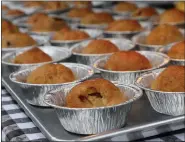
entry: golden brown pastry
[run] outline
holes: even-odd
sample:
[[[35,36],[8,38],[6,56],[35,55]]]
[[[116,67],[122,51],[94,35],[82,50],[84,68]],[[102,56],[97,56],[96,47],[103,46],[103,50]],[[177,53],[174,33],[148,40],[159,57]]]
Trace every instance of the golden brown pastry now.
[[[67,14],[68,17],[75,18],[81,18],[87,15],[88,14],[92,13],[92,10],[89,8],[74,8],[70,10]]]
[[[19,32],[19,30],[17,26],[13,25],[10,21],[4,20],[3,19],[1,25],[2,23],[2,35],[4,36],[6,34],[15,33]]]
[[[119,50],[116,45],[115,45],[111,42],[107,40],[101,39],[98,39],[91,41],[82,51],[81,53],[86,54],[100,54],[109,53],[118,52]]]
[[[119,88],[114,85],[114,84],[107,80],[98,78],[99,79],[94,79],[85,81],[73,87],[66,97],[66,101],[67,107],[74,108],[88,108],[103,107],[116,105],[122,103],[123,103],[128,100],[126,96],[119,90]]]
[[[172,46],[170,50],[168,52],[168,56],[173,59],[185,59],[185,40],[183,41],[182,41]]]
[[[9,10],[8,6],[4,5],[1,6],[2,11],[7,10]]]
[[[76,1],[72,2],[75,8],[76,7],[81,7],[79,8],[84,7],[90,7],[91,5],[91,1]]]
[[[185,13],[176,9],[171,9],[167,10],[160,15],[160,18],[159,23],[168,23],[173,22],[171,23],[176,22],[174,23],[178,22],[176,23],[181,22],[185,22]]]
[[[25,33],[13,33],[11,34],[7,34],[3,36],[2,41],[2,48],[13,48],[20,47],[31,46],[36,44],[36,41],[31,37],[27,34]]]
[[[163,24],[164,25],[160,25],[154,28],[146,38],[146,43],[152,45],[164,45],[169,44],[175,42],[182,41],[184,38],[182,34],[177,28],[177,27],[171,25]]]
[[[60,10],[68,8],[68,4],[67,3],[63,1],[64,2],[60,1],[48,1],[44,3],[44,9],[49,10]]]
[[[110,23],[107,28],[106,31],[118,31],[116,32],[123,31],[137,31],[142,30],[142,26],[135,20],[117,20],[115,21]]]
[[[81,24],[107,24],[113,21],[113,18],[112,17],[109,13],[103,12],[99,13],[92,13],[87,15],[81,19]]]
[[[5,14],[8,16],[20,16],[26,14],[22,11],[17,9],[10,9],[12,10],[7,10],[9,11]]]
[[[154,8],[150,7],[146,7],[142,8],[139,8],[135,11],[132,13],[132,17],[150,17],[154,15],[157,15],[158,14],[156,10]]]
[[[37,68],[31,72],[28,76],[26,81],[27,83],[36,84],[55,84],[71,82],[75,80],[75,77],[73,73],[69,68],[64,66],[65,65],[59,64],[46,64]]]
[[[48,17],[48,15],[43,13],[36,13],[28,17],[27,22],[26,20],[27,23],[32,25],[38,22],[40,22],[41,23],[43,19],[47,19]]]
[[[137,8],[136,4],[127,2],[120,2],[115,6],[114,10],[118,12],[131,12],[136,10]]]
[[[36,22],[34,22],[36,23],[32,25],[32,29],[31,29],[32,31],[41,32],[52,32],[57,31],[67,26],[67,25],[64,20],[52,17],[46,16],[48,17],[42,16],[44,17],[40,16],[42,17],[42,21],[41,19]]]
[[[167,92],[185,92],[185,67],[183,66],[170,66],[168,67],[158,75],[156,79],[152,82],[151,88],[155,90]]]
[[[175,7],[179,10],[183,12],[185,12],[185,1],[178,1],[177,3],[176,1]]]
[[[14,61],[13,62],[17,64],[31,64],[36,63],[47,62],[52,61],[52,58],[44,52],[38,48],[33,48],[31,49],[26,51],[22,53],[15,57]]]
[[[117,52],[110,56],[110,57],[107,61],[105,65],[105,69],[115,71],[132,71],[143,70],[151,68],[152,66],[147,58],[139,53],[134,51],[119,51],[121,52]]]
[[[25,7],[42,7],[44,4],[44,2],[40,1],[25,1],[24,4]]]
[[[90,37],[86,32],[78,30],[73,30],[65,29],[65,32],[64,29],[63,29],[60,31],[55,33],[54,37],[53,35],[53,40],[81,40],[86,39]]]

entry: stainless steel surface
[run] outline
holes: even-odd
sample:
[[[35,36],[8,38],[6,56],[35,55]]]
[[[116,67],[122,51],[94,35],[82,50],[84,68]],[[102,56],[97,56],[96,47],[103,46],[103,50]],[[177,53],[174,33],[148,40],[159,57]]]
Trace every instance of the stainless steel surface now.
[[[18,51],[32,48],[36,46],[40,46],[43,45],[48,42],[48,39],[46,37],[37,35],[30,35],[37,43],[38,44],[24,47],[17,47],[5,48],[1,48],[2,50],[2,52],[6,53],[12,51],[10,52],[14,51]]]
[[[129,100],[120,104],[112,106],[105,107],[91,108],[68,108],[64,105],[66,105],[66,97],[69,92],[75,85],[71,87],[67,88],[64,88],[53,90],[45,94],[44,99],[45,97],[44,102],[50,106],[54,108],[61,123],[61,124],[67,131],[78,134],[95,134],[123,127],[125,126],[127,116],[129,112],[133,102],[137,101],[142,95],[142,93],[141,89],[135,86],[128,86],[120,84],[115,84],[120,90],[125,95],[126,95]]]
[[[185,66],[185,59],[176,59],[170,58],[170,64],[175,65],[180,65]],[[179,42],[171,44],[170,44],[161,48],[159,48],[158,52],[161,52],[167,54],[169,50],[170,50],[172,46],[178,43]]]
[[[86,32],[90,37],[86,39],[80,40],[52,40],[52,36],[51,35],[50,41],[51,45],[64,47],[68,47],[69,48],[77,43],[87,40],[99,37],[102,33],[102,32],[101,30],[89,29],[76,29],[78,30]]]
[[[26,89],[30,88],[35,91],[31,92],[35,95],[32,95],[31,99],[27,101],[34,103],[35,102],[35,105],[42,106],[47,106],[43,101],[43,95],[48,91],[52,89],[54,89],[63,86],[69,86],[71,85],[87,79],[91,77],[94,73],[93,69],[90,67],[85,65],[73,63],[60,63],[72,70],[72,71],[75,76],[76,80],[75,80],[72,82],[63,83],[53,84],[31,84],[26,82],[26,80],[29,74],[34,70],[40,66],[41,65],[28,68],[15,72],[11,73],[10,75],[10,79],[13,83],[18,84],[21,88]],[[35,101],[36,99],[38,101]]]
[[[132,37],[132,41],[138,46],[140,50],[156,51],[157,51],[164,46],[167,46],[165,45],[150,45],[146,44],[146,38],[149,34],[151,31],[147,30],[149,31],[145,31],[136,35]],[[183,29],[179,29],[179,30],[183,35],[184,37],[185,35],[185,33]],[[172,44],[171,42],[170,44]]]
[[[153,90],[150,88],[152,83],[156,78],[164,69],[165,68],[162,68],[143,75],[138,78],[136,82],[136,85],[144,90],[146,94],[147,95],[152,107],[158,112],[160,113],[164,113],[164,114],[176,116],[185,114],[185,107],[184,103],[185,99],[185,92],[165,92],[161,91]]]
[[[77,62],[80,63],[88,65],[93,66],[94,62],[98,59],[106,56],[111,54],[113,53],[103,54],[83,54],[82,55],[81,50],[84,48],[90,43],[93,39],[92,40],[88,40],[77,44],[71,47],[71,51]],[[118,50],[126,50],[124,51],[132,50],[135,46],[130,40],[122,38],[97,38],[99,39],[103,39],[108,40],[114,44],[120,49]]]
[[[120,82],[126,84],[134,84],[135,81],[137,77],[138,77],[142,74],[146,72],[148,72],[159,68],[164,66],[168,64],[169,60],[169,57],[164,54],[156,52],[148,51],[138,51],[138,52],[146,57],[150,62],[152,66],[152,68],[144,70],[134,71],[112,71],[104,69],[104,66],[110,55],[104,58],[98,59],[94,64],[95,69],[101,72],[101,76],[106,79],[113,81]]]
[[[68,49],[63,48],[61,49],[56,48],[58,47],[48,46],[42,46],[37,48],[41,49],[44,53],[45,53],[49,55],[52,59],[52,61],[48,62],[39,63],[31,64],[17,64],[13,63],[13,61],[15,58],[15,57],[24,52],[29,50],[30,49],[25,49],[20,51],[16,51],[9,53],[5,54],[2,58],[2,65],[7,68],[8,68],[9,71],[12,72],[23,69],[23,68],[27,68],[32,66],[39,65],[47,63],[53,63],[61,61],[64,61],[71,56],[71,51]]]
[[[170,132],[172,127],[174,131],[175,130],[185,127],[184,123],[185,115],[175,117],[167,115],[160,114],[153,110],[145,94],[137,101],[133,103],[131,110],[127,118],[127,122],[124,128],[117,129],[109,131],[94,135],[78,135],[68,132],[61,126],[57,116],[54,110],[49,108],[45,109],[39,107],[35,107],[28,104],[26,100],[28,98],[33,94],[31,89],[25,90],[21,89],[18,85],[11,83],[7,76],[4,76],[2,82],[15,100],[16,100],[26,113],[34,122],[48,139],[52,141],[89,141],[102,140],[118,136],[123,135],[130,140],[134,140],[142,138],[141,134],[148,134],[148,136],[152,136],[156,134],[156,129],[158,133]],[[7,69],[3,68],[5,71]]]

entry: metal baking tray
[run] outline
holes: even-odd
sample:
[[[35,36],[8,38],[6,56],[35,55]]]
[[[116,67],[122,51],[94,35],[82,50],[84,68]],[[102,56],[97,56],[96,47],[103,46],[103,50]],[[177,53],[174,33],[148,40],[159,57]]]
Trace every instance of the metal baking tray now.
[[[134,140],[155,135],[162,133],[180,129],[185,128],[185,123],[184,125],[185,115],[175,117],[161,114],[153,110],[145,94],[137,101],[133,103],[132,108],[127,119],[127,123],[126,123],[125,127],[119,129],[113,130],[98,134],[94,135],[79,135],[68,132],[63,128],[58,119],[54,110],[55,109],[49,108],[35,107],[30,105],[26,102],[25,98],[33,95],[30,89],[24,90],[19,87],[15,84],[12,83],[9,79],[9,74],[8,70],[4,67],[2,67],[3,76],[2,79],[2,83],[11,95],[18,103],[24,110],[25,112],[40,129],[42,132],[49,140],[54,141],[89,141],[102,140],[106,140],[110,141],[110,137],[116,140]],[[97,77],[97,75],[94,76]]]

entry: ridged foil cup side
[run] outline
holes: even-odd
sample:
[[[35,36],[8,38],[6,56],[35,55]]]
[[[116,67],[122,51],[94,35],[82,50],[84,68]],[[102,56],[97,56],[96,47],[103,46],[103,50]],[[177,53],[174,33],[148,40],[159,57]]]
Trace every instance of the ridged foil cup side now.
[[[141,77],[138,77],[136,81],[136,85],[144,90],[148,98],[153,109],[160,113],[176,116],[185,114],[185,104],[184,106],[185,98],[185,92],[166,92],[154,90],[153,91],[150,87],[152,83],[156,78],[164,69],[165,68],[162,68],[140,76]]]
[[[164,54],[156,52],[146,51],[138,51],[138,52],[146,57],[150,62],[152,66],[152,68],[150,69],[135,71],[112,71],[104,69],[105,64],[107,61],[109,57],[110,56],[108,56],[104,58],[98,59],[94,64],[95,69],[101,72],[101,76],[106,79],[112,81],[119,82],[125,84],[134,84],[135,81],[137,77],[138,77],[142,74],[146,72],[148,72],[159,68],[164,66],[168,64],[169,60],[169,57]]]
[[[127,118],[128,113],[130,110],[133,102],[140,98],[142,95],[142,91],[138,88],[134,86],[127,86],[123,85],[117,84],[116,85],[120,90],[122,92],[129,98],[129,100],[121,104],[113,106],[106,107],[92,108],[69,108],[65,107],[66,103],[65,99],[68,93],[71,89],[73,87],[69,88],[62,88],[57,90],[53,90],[45,94],[45,100],[44,100],[49,106],[54,107],[61,124],[64,128],[66,130],[73,133],[82,134],[95,134],[106,131],[122,127],[125,125]]]

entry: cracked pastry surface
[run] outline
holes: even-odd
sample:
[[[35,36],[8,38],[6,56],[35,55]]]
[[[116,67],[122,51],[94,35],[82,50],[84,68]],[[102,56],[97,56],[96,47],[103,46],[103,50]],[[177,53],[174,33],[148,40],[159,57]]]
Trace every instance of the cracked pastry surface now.
[[[107,40],[101,39],[97,39],[92,41],[82,50],[82,52],[80,53],[87,54],[100,54],[109,53],[118,52],[119,50],[116,45],[111,42]]]
[[[156,10],[154,9],[156,8],[148,7],[142,7],[144,8],[139,8],[132,13],[132,17],[150,17],[154,15],[157,15],[158,14]]]
[[[53,37],[53,40],[79,40],[86,39],[90,37],[86,32],[78,30],[77,30],[64,29],[66,28],[62,29],[58,32],[57,31]]]
[[[119,2],[114,8],[115,11],[122,12],[126,12],[130,11],[131,12],[137,9],[137,8],[136,4],[127,2]]]
[[[177,23],[180,22],[185,22],[185,13],[174,8],[175,9],[170,9],[163,12],[160,16],[160,18],[159,23],[164,24],[164,23],[177,22]]]
[[[185,70],[184,66],[169,66],[164,70],[162,71],[152,83],[151,88],[152,89],[160,91],[169,92],[185,92]]]
[[[44,13],[39,13],[41,12],[37,13],[32,14],[34,15],[29,16],[26,22],[29,24],[34,24],[38,22],[42,22],[43,19],[47,19],[48,17],[48,15]]]
[[[2,24],[1,22],[2,26],[2,35],[4,36],[6,34],[15,33],[19,32],[19,28],[13,24],[9,21],[5,20],[2,20]]]
[[[117,52],[113,54],[112,54],[105,64],[105,69],[113,71],[132,71],[143,70],[151,68],[152,66],[147,58],[139,53],[134,51],[119,51],[121,52]]]
[[[72,88],[66,97],[66,99],[67,107],[74,108],[88,108],[103,107],[116,105],[124,102],[128,100],[126,96],[119,90],[119,88],[109,81],[104,79],[96,78],[98,79],[93,79],[85,81],[79,84]]]
[[[185,40],[183,41],[182,41],[172,46],[168,52],[168,56],[173,59],[185,59]]]
[[[175,42],[182,41],[184,38],[182,34],[178,29],[177,27],[171,25],[165,24],[161,24],[163,25],[160,25],[154,28],[149,34],[146,38],[146,43],[152,45],[164,45],[169,44]]]
[[[55,84],[71,82],[75,80],[75,76],[71,70],[67,67],[61,64],[46,64],[37,68],[31,72],[28,76],[26,81],[27,83],[36,84]]]
[[[103,12],[99,13],[92,13],[87,15],[81,19],[81,24],[88,24],[86,25],[91,24],[107,24],[113,21],[113,18],[109,13]]]
[[[52,58],[40,49],[35,47],[36,48],[33,48],[22,53],[16,56],[13,62],[17,64],[31,64],[36,63],[47,62],[52,61]]]
[[[107,31],[119,31],[117,32],[122,31],[137,31],[142,30],[142,26],[135,20],[118,20],[111,22],[108,26],[106,30]]]
[[[7,34],[3,36],[2,41],[2,48],[10,48],[14,47],[12,48],[21,47],[30,46],[38,44],[36,42],[32,37],[25,33],[13,33],[11,34]]]

